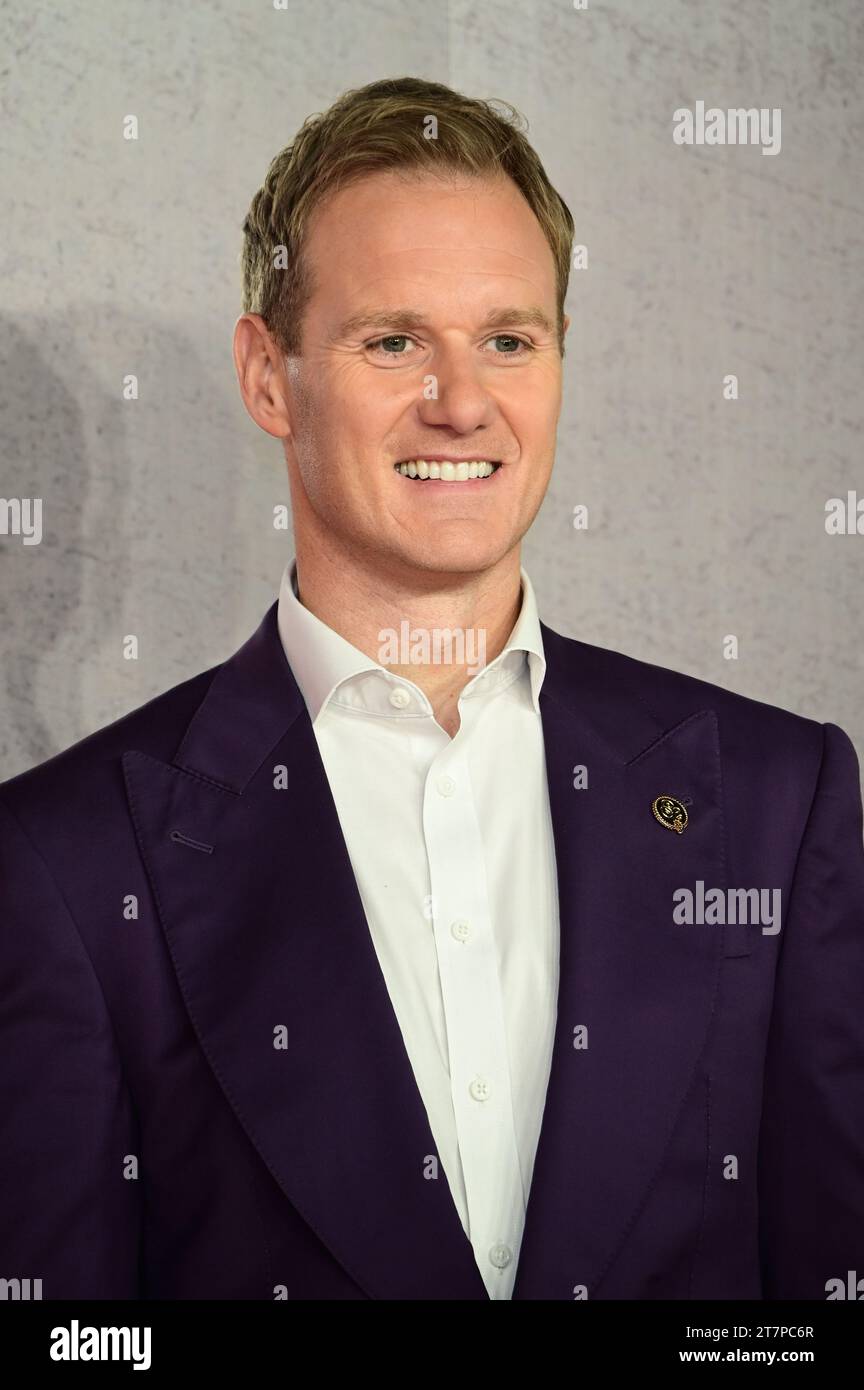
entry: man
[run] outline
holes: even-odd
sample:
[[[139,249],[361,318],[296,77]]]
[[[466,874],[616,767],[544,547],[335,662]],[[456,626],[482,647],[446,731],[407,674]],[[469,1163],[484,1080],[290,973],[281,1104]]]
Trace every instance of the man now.
[[[245,310],[234,333],[242,399],[255,422],[284,445],[297,554],[262,625],[235,655],[3,787],[2,1274],[42,1280],[44,1298],[537,1299],[821,1298],[864,1263],[864,852],[856,754],[843,731],[554,633],[541,622],[519,549],[549,484],[559,407],[572,220],[522,133],[499,111],[432,83],[402,78],[349,93],[276,158],[244,224]]]

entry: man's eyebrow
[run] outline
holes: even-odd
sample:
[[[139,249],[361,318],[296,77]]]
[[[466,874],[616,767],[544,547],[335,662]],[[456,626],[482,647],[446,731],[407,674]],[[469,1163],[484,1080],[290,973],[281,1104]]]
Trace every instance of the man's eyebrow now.
[[[429,322],[420,311],[404,307],[355,313],[342,323],[337,332],[339,338],[349,337],[359,333],[388,330],[394,334],[408,332],[412,329],[429,329]],[[479,326],[482,330],[504,327],[536,327],[552,335],[556,332],[555,326],[545,312],[536,306],[522,307],[504,307],[491,308]]]

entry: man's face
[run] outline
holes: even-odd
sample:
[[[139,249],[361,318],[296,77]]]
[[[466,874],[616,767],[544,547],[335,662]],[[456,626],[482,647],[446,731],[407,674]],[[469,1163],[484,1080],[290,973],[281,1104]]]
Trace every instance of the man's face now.
[[[555,267],[552,252],[533,213],[511,180],[453,180],[374,173],[334,195],[317,210],[310,223],[305,253],[316,284],[302,321],[302,355],[287,360],[293,427],[285,443],[295,494],[295,527],[308,507],[333,541],[402,580],[418,572],[459,574],[481,572],[496,564],[518,544],[539,510],[552,467],[561,395],[561,360],[557,340]],[[396,464],[448,460],[499,463],[492,476],[450,481],[404,477]]]

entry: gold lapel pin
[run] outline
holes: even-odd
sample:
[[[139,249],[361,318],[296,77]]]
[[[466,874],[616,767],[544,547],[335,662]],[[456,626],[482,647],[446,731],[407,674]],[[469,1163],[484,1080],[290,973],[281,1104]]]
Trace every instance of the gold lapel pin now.
[[[661,795],[652,802],[652,812],[659,823],[679,834],[683,833],[688,823],[688,815],[685,805],[677,798],[667,795]]]

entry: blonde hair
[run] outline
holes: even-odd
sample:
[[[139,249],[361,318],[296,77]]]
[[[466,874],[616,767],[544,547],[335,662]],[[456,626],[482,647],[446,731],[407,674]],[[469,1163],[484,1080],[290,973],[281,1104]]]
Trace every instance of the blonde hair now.
[[[568,208],[547,177],[541,161],[523,133],[524,120],[512,105],[502,102],[503,114],[490,102],[464,96],[441,84],[410,76],[378,81],[344,93],[327,111],[308,117],[292,142],[273,158],[262,186],[255,194],[243,224],[242,270],[244,311],[260,314],[284,353],[299,355],[302,314],[315,285],[302,255],[310,214],[329,194],[372,172],[399,170],[493,178],[505,174],[515,183],[539,221],[555,261],[559,348],[563,355],[563,320],[575,225]],[[437,121],[437,138],[427,138],[431,116]]]

